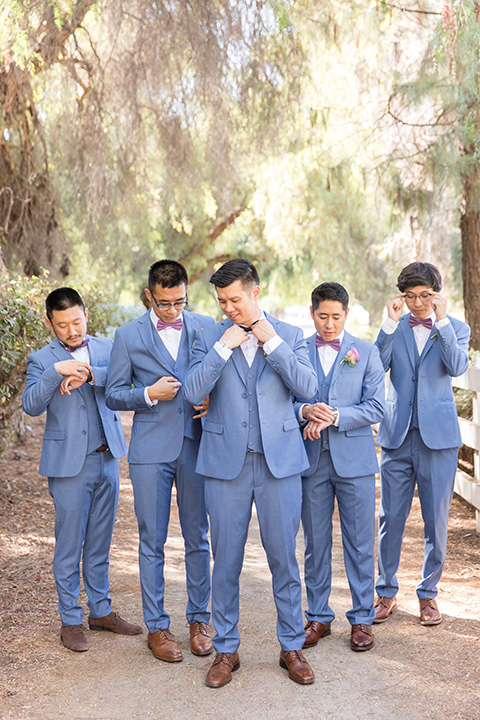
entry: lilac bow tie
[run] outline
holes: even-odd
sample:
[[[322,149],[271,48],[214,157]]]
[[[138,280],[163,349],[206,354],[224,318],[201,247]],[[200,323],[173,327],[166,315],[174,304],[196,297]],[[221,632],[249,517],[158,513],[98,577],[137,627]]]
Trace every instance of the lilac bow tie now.
[[[409,318],[409,325],[413,328],[417,326],[422,325],[430,330],[433,326],[433,323],[432,318],[427,318],[423,320],[418,318],[411,314]]]
[[[64,345],[65,349],[70,353],[74,353],[73,352],[82,348],[86,347],[89,342],[90,338],[85,338],[79,346],[75,347]]]
[[[183,323],[182,317],[181,316],[174,321],[170,323],[165,322],[159,318],[157,321],[157,330],[159,331],[163,330],[167,328],[172,328],[176,330],[181,331]]]
[[[337,352],[339,351],[341,344],[340,338],[336,338],[330,341],[322,339],[317,333],[316,340],[316,344],[317,348],[319,347],[328,346]]]

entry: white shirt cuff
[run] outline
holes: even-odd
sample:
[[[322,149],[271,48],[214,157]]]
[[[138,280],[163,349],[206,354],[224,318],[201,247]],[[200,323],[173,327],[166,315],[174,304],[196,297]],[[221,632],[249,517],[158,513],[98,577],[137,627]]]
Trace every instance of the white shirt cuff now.
[[[219,355],[226,361],[228,361],[232,354],[232,349],[225,347],[218,342],[214,343],[214,348]]]
[[[438,330],[444,327],[448,324],[450,323],[450,321],[448,317],[447,317],[440,320],[435,323]]]
[[[391,317],[387,317],[382,325],[382,329],[385,334],[393,334],[393,333],[396,329],[398,325],[398,322],[394,321]]]
[[[154,400],[150,399],[148,392],[148,387],[145,387],[144,391],[144,395],[145,401],[146,402],[148,406],[153,407],[158,403],[158,400]]]
[[[274,351],[284,341],[279,335],[275,335],[263,344],[263,349],[267,355]]]

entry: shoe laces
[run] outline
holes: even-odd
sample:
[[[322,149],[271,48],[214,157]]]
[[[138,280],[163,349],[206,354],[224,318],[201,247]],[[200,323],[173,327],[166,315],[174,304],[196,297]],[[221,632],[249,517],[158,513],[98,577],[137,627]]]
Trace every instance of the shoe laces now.
[[[228,664],[231,668],[233,668],[233,664],[231,658],[231,654],[227,653],[218,653],[213,663],[213,665],[219,664],[223,662],[224,663]]]
[[[199,634],[201,634],[205,636],[208,636],[208,632],[206,628],[205,624],[199,621],[195,621],[191,626],[192,628],[191,632],[192,636],[193,637]]]

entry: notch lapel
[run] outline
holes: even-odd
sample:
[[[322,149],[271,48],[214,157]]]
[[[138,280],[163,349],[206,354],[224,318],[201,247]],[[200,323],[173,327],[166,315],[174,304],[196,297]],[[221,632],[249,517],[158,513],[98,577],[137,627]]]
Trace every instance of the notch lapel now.
[[[413,330],[410,328],[408,319],[411,313],[407,313],[409,314],[402,316],[406,319],[400,321],[400,330],[405,343],[409,359],[413,369],[416,365],[416,360],[418,356],[418,353],[414,337]]]

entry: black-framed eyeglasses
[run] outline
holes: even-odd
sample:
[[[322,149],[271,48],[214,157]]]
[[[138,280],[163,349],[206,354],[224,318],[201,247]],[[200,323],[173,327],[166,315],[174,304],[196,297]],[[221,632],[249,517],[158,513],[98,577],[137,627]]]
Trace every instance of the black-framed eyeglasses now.
[[[431,294],[427,292],[420,293],[419,295],[415,295],[415,294],[409,292],[405,292],[404,294],[406,299],[411,302],[413,302],[417,299],[419,299],[423,302],[426,302],[431,299]]]
[[[163,301],[158,301],[150,290],[151,297],[154,302],[159,309],[163,310],[167,310],[173,307],[177,310],[183,310],[188,303],[188,296],[186,295],[184,300],[171,303]]]

